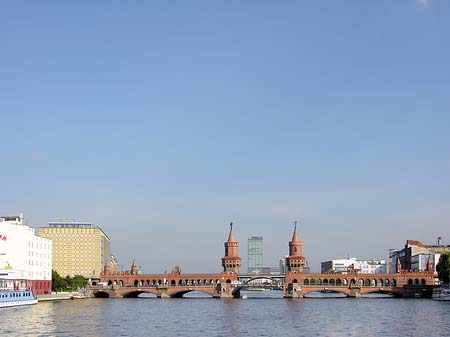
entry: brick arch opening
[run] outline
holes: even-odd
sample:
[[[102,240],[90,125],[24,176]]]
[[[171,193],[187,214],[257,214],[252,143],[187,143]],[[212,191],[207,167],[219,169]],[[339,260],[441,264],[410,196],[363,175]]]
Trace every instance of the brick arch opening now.
[[[95,293],[94,292],[94,297],[97,298],[107,298],[111,297],[109,295],[109,293],[103,291],[99,291]]]
[[[170,296],[170,297],[175,298],[181,298],[186,294],[192,292],[198,292],[207,294],[211,296],[213,296],[213,289],[209,290],[203,289],[195,289],[187,290],[183,289],[185,290],[176,291],[171,293]]]

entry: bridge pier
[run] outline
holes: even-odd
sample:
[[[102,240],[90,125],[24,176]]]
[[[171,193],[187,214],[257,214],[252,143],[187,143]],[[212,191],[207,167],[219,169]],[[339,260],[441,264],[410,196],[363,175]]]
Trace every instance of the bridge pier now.
[[[297,283],[289,283],[284,286],[284,292],[283,296],[284,298],[288,298],[299,299],[304,297],[303,295],[301,286]]]
[[[238,291],[234,293],[233,291],[235,287],[235,286],[232,285],[227,283],[225,284],[221,284],[220,298],[226,299],[230,299],[239,297],[240,296],[240,292]]]
[[[364,296],[361,293],[361,292],[360,288],[350,288],[349,291],[350,292],[346,295],[349,297],[357,298],[361,298]]]

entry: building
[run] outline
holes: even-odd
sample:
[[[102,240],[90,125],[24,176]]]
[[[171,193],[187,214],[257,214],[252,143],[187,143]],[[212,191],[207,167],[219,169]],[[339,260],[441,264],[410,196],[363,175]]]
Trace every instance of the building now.
[[[55,222],[49,222],[47,227],[39,227],[39,236],[53,240],[53,268],[61,277],[80,275],[86,278],[98,278],[106,263],[109,263],[111,255],[110,240],[100,227],[95,225],[90,222],[81,222],[70,220]]]
[[[264,251],[263,236],[253,236],[248,239],[248,274],[256,273],[258,274],[262,272],[263,268],[263,259]]]
[[[115,273],[121,272],[119,264],[114,255],[111,255],[110,258],[109,262],[106,263],[109,263],[110,272]]]
[[[35,229],[23,223],[23,214],[16,216],[4,216],[0,217],[0,269],[13,269],[20,272],[23,278],[31,281],[31,285],[35,295],[47,294],[51,293],[52,285],[52,241],[35,235]]]
[[[327,261],[321,263],[321,273],[346,273],[351,266],[356,271],[360,273],[367,274],[379,274],[387,272],[386,267],[386,260],[366,260],[354,258],[350,258],[346,259],[339,259]]]
[[[287,270],[286,263],[286,259],[288,255],[284,255],[286,256],[282,256],[279,260],[279,268],[280,274],[286,274]]]
[[[426,245],[419,241],[415,240],[407,240],[403,249],[392,249],[388,252],[391,259],[391,263],[392,267],[397,266],[397,261],[399,261],[400,265],[403,270],[419,271],[426,270],[426,265],[429,258],[431,260],[433,271],[436,271],[436,266],[439,261],[440,255],[445,252],[450,252],[450,245],[443,245],[441,241],[441,237],[438,237],[436,245]],[[393,270],[395,273],[397,270]]]

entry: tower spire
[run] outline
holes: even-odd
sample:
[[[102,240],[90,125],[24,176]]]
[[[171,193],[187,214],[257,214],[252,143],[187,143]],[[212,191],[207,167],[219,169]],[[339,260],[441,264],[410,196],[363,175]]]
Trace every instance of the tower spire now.
[[[233,228],[233,224],[231,221],[230,226],[230,230],[227,242],[224,243],[225,249],[225,254],[222,260],[222,265],[224,269],[224,272],[238,273],[240,265],[240,258],[238,252],[238,243],[234,237]]]
[[[396,272],[399,273],[400,273],[402,269],[401,267],[401,263],[399,257],[397,257],[396,268]]]
[[[427,266],[427,271],[429,272],[433,272],[433,267],[430,256],[428,259]]]
[[[303,268],[305,265],[305,259],[302,253],[302,241],[299,240],[297,232],[297,221],[294,221],[294,231],[292,236],[292,240],[289,243],[289,255],[286,259],[286,265],[289,271],[303,272]]]
[[[230,222],[230,231],[229,233],[228,242],[236,242],[236,240],[234,236],[233,229],[233,222]]]
[[[297,232],[297,221],[294,221],[294,230],[292,238],[292,242],[298,242],[299,240]]]
[[[135,260],[134,258],[131,266],[131,273],[132,275],[136,275],[137,273],[137,267],[135,261]]]

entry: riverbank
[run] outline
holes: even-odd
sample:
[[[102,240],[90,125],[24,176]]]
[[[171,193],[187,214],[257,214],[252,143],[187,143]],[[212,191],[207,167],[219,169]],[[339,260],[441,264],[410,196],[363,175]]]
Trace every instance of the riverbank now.
[[[62,292],[58,293],[55,293],[43,295],[39,295],[37,296],[38,302],[45,301],[50,301],[71,300],[75,300],[89,298],[89,296],[80,295],[78,292]]]

